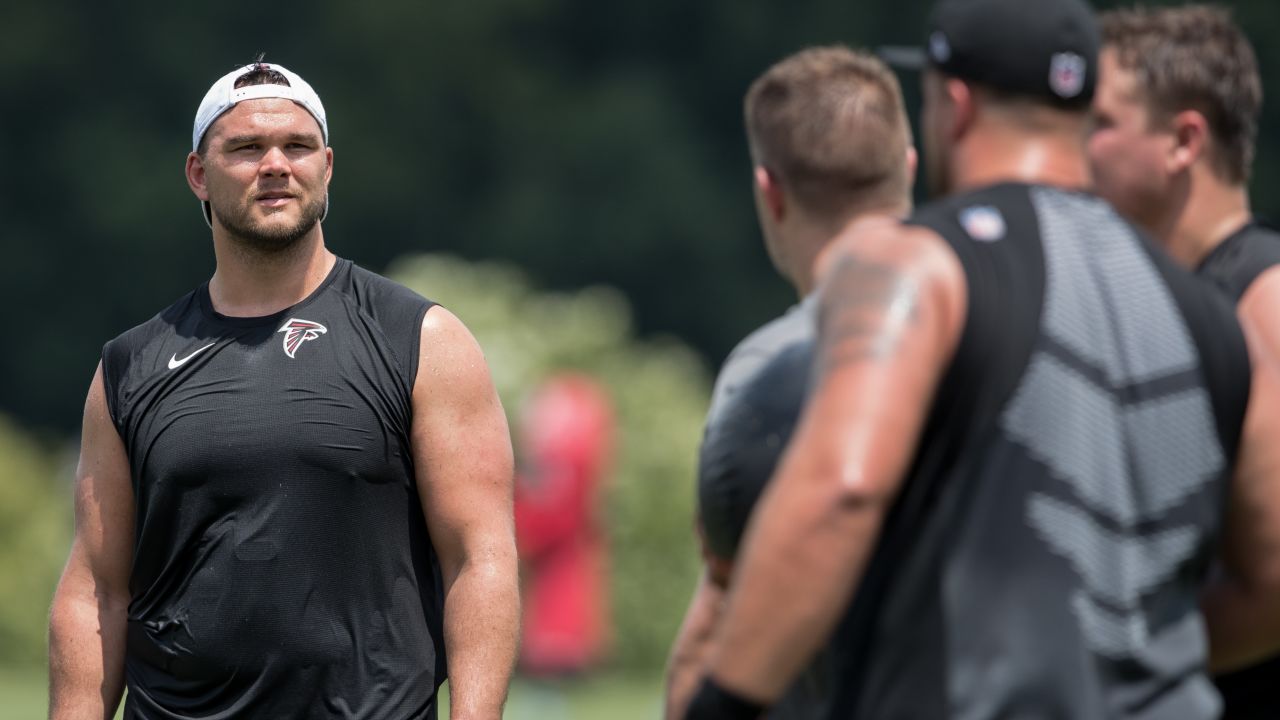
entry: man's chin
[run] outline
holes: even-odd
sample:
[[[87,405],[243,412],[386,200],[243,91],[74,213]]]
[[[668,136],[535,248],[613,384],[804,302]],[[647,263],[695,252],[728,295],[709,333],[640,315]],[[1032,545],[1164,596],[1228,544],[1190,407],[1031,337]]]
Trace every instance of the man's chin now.
[[[244,227],[228,227],[230,234],[241,244],[262,253],[276,253],[283,252],[297,245],[318,223],[313,222],[304,227],[295,220],[287,220],[281,218],[274,221],[252,223]]]

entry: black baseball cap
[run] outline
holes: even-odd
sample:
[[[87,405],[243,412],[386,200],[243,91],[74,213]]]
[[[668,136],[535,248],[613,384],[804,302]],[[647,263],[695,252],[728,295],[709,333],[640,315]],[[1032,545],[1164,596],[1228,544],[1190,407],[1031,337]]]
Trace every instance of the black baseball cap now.
[[[890,65],[918,70],[928,65],[948,75],[1007,93],[1040,98],[1063,107],[1084,107],[1091,101],[1097,80],[1097,60],[1101,39],[1095,11],[1083,0],[939,0],[929,18],[927,41],[924,48],[884,47],[879,53]]]

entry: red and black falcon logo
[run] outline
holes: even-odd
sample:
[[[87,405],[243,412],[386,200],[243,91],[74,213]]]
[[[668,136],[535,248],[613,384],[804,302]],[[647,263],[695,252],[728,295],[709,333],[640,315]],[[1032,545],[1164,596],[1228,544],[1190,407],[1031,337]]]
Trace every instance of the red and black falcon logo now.
[[[295,318],[291,318],[276,332],[285,333],[283,341],[284,351],[288,357],[295,358],[295,354],[302,343],[315,339],[327,332],[327,328],[316,322]]]

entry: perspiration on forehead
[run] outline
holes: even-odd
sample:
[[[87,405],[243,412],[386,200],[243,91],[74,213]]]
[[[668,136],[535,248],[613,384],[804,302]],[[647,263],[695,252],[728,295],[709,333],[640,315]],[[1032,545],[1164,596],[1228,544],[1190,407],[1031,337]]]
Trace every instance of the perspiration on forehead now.
[[[236,136],[258,136],[270,133],[287,132],[291,137],[306,138],[323,145],[322,131],[317,121],[305,108],[290,100],[282,98],[261,98],[241,102],[221,115],[208,129],[202,141],[202,150],[208,147],[214,137],[219,143]]]
[[[1104,47],[1112,51],[1119,66],[1134,74],[1137,99],[1145,105],[1154,122],[1163,122],[1186,109],[1198,111],[1206,118],[1214,141],[1210,156],[1217,173],[1230,182],[1244,183],[1250,176],[1263,93],[1255,54],[1247,38],[1224,8],[1198,5],[1192,6],[1108,11],[1101,16]]]
[[[861,201],[896,202],[905,198],[910,186],[905,157],[911,134],[896,76],[876,57],[841,47],[823,47],[802,51],[774,65],[751,86],[745,101],[745,120],[754,161],[776,172],[800,202],[821,213],[840,213]]]

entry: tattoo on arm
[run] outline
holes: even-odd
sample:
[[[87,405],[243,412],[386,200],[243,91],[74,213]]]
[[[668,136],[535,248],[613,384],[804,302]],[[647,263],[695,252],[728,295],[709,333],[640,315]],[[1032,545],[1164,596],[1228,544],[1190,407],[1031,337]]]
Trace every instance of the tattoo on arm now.
[[[821,293],[819,310],[820,358],[822,372],[847,364],[868,361],[881,361],[893,355],[901,341],[904,331],[919,320],[918,282],[893,265],[862,260],[851,254],[839,260],[828,276]]]

